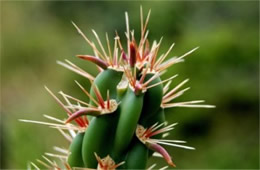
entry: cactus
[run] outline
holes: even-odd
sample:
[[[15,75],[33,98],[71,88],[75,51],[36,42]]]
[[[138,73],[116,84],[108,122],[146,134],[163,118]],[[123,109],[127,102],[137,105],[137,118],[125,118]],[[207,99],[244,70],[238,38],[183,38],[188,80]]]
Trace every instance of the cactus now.
[[[134,37],[134,31],[130,32],[128,14],[125,12],[126,24],[127,50],[123,49],[120,38],[116,33],[113,51],[111,47],[108,36],[106,34],[106,49],[102,44],[96,32],[93,30],[94,35],[98,43],[98,47],[84,35],[75,23],[73,23],[78,32],[92,48],[94,52],[94,56],[88,55],[77,55],[78,58],[94,63],[100,72],[96,77],[91,75],[67,60],[66,63],[62,62],[57,62],[61,65],[87,78],[91,84],[91,88],[89,91],[77,82],[76,83],[89,99],[89,103],[84,102],[67,94],[60,92],[66,103],[66,105],[46,87],[47,90],[68,115],[65,121],[54,118],[50,116],[44,116],[57,123],[50,123],[28,120],[21,120],[27,122],[44,124],[58,129],[71,143],[69,149],[66,150],[56,147],[56,151],[62,152],[62,154],[52,154],[48,153],[45,155],[58,157],[63,160],[63,165],[57,165],[44,156],[44,157],[51,165],[48,167],[56,167],[60,166],[65,169],[76,168],[109,169],[123,168],[126,169],[144,169],[149,158],[154,152],[161,155],[169,166],[176,167],[170,155],[161,145],[166,145],[190,149],[195,148],[182,145],[184,141],[164,139],[166,133],[172,130],[176,123],[168,125],[165,119],[165,109],[176,107],[193,107],[212,108],[212,105],[197,104],[205,101],[200,100],[176,103],[171,101],[184,93],[188,88],[178,91],[188,80],[185,80],[175,87],[170,90],[170,84],[177,74],[163,81],[161,76],[168,68],[175,64],[183,61],[184,57],[196,50],[196,48],[181,56],[165,60],[175,44],[171,45],[168,51],[159,57],[157,57],[162,38],[158,43],[154,41],[151,47],[149,46],[147,26],[150,15],[150,10],[144,23],[141,9],[141,36],[140,41],[138,44]],[[39,162],[46,166],[46,164],[41,161]],[[33,166],[37,168],[36,164],[32,163]]]

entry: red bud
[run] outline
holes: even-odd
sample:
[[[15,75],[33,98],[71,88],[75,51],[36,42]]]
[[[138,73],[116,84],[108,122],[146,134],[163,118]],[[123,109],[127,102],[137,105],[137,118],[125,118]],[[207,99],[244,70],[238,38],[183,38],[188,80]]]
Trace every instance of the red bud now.
[[[136,51],[137,53],[135,45],[132,41],[130,44],[130,66],[133,67],[135,66],[136,60]]]

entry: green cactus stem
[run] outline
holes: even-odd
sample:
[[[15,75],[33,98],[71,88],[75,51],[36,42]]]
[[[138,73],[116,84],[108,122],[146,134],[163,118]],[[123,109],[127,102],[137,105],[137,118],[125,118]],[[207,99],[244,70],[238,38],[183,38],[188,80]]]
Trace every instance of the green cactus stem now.
[[[180,56],[171,58],[165,61],[175,44],[172,44],[167,52],[158,56],[162,38],[158,41],[153,41],[151,47],[148,38],[147,26],[150,15],[150,10],[145,21],[143,21],[143,12],[141,6],[141,34],[139,43],[134,36],[134,31],[130,31],[128,13],[125,13],[126,21],[126,28],[127,48],[124,49],[117,31],[114,38],[113,51],[110,45],[108,34],[106,34],[106,46],[103,46],[97,33],[93,30],[92,31],[98,44],[96,44],[85,35],[74,22],[73,24],[79,33],[93,50],[94,55],[77,55],[78,58],[89,61],[97,66],[99,73],[96,77],[92,75],[67,60],[66,63],[60,62],[57,63],[85,77],[90,81],[91,85],[89,90],[85,89],[77,80],[76,83],[79,87],[86,95],[89,102],[85,102],[69,95],[61,91],[59,93],[65,101],[62,101],[57,97],[46,87],[46,89],[67,114],[66,120],[61,120],[48,116],[44,116],[55,123],[27,120],[20,120],[26,122],[35,123],[47,125],[58,130],[70,143],[68,150],[63,148],[55,147],[59,154],[48,153],[47,155],[60,158],[62,163],[58,165],[45,157],[44,158],[51,166],[39,160],[41,164],[49,169],[70,169],[82,168],[104,170],[113,170],[117,168],[132,169],[145,169],[149,158],[155,153],[161,155],[169,166],[175,167],[172,157],[163,146],[165,145],[194,150],[193,147],[183,145],[184,141],[168,139],[166,138],[177,123],[171,123],[167,124],[164,111],[169,108],[180,107],[191,107],[214,108],[214,106],[201,104],[205,100],[198,100],[182,102],[175,102],[174,100],[185,93],[190,88],[180,89],[188,80],[185,80],[172,89],[170,87],[172,81],[177,75],[171,77],[163,80],[161,76],[167,69],[177,63],[184,61],[184,57],[192,53],[196,48]],[[34,163],[30,163],[37,169],[39,169]]]
[[[134,135],[137,123],[141,114],[142,107],[143,103],[143,94],[139,95],[135,95],[135,94],[131,88],[128,88],[128,90],[125,95],[123,100],[120,105],[120,114],[117,127],[114,144],[114,153],[119,156],[126,150],[132,139]]]
[[[70,153],[68,157],[68,164],[72,167],[83,167],[84,165],[84,163],[82,157],[82,146],[84,135],[86,133],[82,132],[84,133],[78,133],[70,145],[69,149]]]

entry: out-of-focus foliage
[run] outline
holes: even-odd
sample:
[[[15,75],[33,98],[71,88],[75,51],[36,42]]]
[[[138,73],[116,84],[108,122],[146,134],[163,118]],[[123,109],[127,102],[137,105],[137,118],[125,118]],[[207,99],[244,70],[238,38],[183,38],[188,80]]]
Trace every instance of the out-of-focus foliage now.
[[[185,62],[174,66],[166,73],[165,78],[178,72],[179,76],[172,84],[176,84],[186,78],[190,78],[188,85],[192,87],[180,100],[206,99],[207,103],[216,105],[217,109],[192,109],[178,108],[167,111],[167,116],[171,122],[180,122],[173,132],[170,138],[187,140],[191,146],[196,147],[196,151],[189,151],[176,148],[169,148],[175,162],[180,169],[188,168],[199,169],[204,168],[219,169],[224,168],[229,169],[242,168],[240,169],[259,168],[259,114],[259,94],[258,90],[259,82],[259,40],[259,6],[258,2],[221,1],[217,2],[182,2],[178,1],[174,2],[167,1],[163,2],[100,2],[63,2],[3,1],[1,5],[1,117],[1,168],[26,168],[28,162],[40,157],[45,152],[53,152],[52,146],[57,145],[66,147],[69,145],[57,131],[38,125],[22,123],[17,120],[20,118],[38,120],[45,120],[42,115],[47,114],[60,118],[65,118],[65,114],[43,88],[44,84],[55,92],[62,90],[87,101],[73,80],[77,80],[89,88],[89,81],[57,65],[56,60],[69,59],[94,75],[98,70],[90,63],[76,59],[75,54],[92,54],[90,48],[77,33],[70,21],[74,21],[90,38],[94,40],[91,29],[95,29],[103,40],[107,31],[112,41],[115,28],[123,37],[125,29],[124,11],[129,11],[131,29],[135,29],[135,34],[140,34],[139,8],[141,4],[146,14],[151,7],[152,13],[149,26],[151,40],[159,40],[163,35],[163,41],[160,53],[166,51],[173,41],[176,45],[170,56],[180,55],[195,47],[200,46],[199,50],[187,57]],[[153,158],[149,163],[156,162],[161,168],[165,163],[159,158]]]

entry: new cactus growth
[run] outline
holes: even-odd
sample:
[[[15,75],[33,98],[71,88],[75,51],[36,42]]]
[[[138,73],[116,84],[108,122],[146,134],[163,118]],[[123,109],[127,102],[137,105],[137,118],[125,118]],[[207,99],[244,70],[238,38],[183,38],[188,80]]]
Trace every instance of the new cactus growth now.
[[[114,44],[112,49],[107,33],[106,35],[106,45],[103,46],[96,32],[93,30],[94,35],[98,43],[98,46],[93,42],[88,39],[75,23],[73,24],[79,33],[93,49],[95,55],[77,55],[78,58],[91,62],[97,66],[100,73],[95,77],[75,65],[67,60],[66,63],[58,62],[61,65],[87,78],[91,83],[91,87],[88,91],[76,81],[76,83],[89,99],[89,104],[60,91],[61,96],[65,99],[66,105],[47,88],[47,90],[68,114],[67,120],[61,120],[48,116],[48,118],[59,123],[50,123],[26,120],[21,121],[44,124],[57,128],[71,143],[67,151],[61,150],[56,147],[56,151],[62,152],[62,154],[48,154],[46,155],[58,157],[63,160],[62,168],[68,169],[72,168],[110,169],[122,168],[127,169],[145,169],[148,159],[154,152],[161,155],[169,166],[176,167],[170,155],[161,145],[166,145],[190,149],[195,148],[182,145],[185,141],[165,139],[163,134],[167,133],[172,130],[176,123],[167,125],[164,110],[173,107],[198,107],[211,108],[215,106],[199,104],[202,100],[177,103],[171,101],[183,94],[188,88],[178,91],[188,80],[182,82],[174,88],[170,90],[171,81],[178,75],[174,75],[167,79],[163,80],[161,76],[170,66],[183,61],[185,56],[196,50],[196,48],[181,56],[165,60],[175,44],[171,45],[168,51],[157,58],[162,39],[157,43],[155,40],[150,48],[148,37],[148,31],[146,30],[150,14],[149,10],[145,23],[143,20],[143,13],[141,7],[141,37],[138,44],[134,37],[134,31],[130,31],[129,24],[128,14],[125,12],[126,22],[126,29],[127,47],[125,50],[117,33],[114,39]],[[50,167],[57,167],[58,165],[52,162]],[[92,116],[91,122],[87,116]],[[32,163],[33,166],[37,168],[36,164]]]

